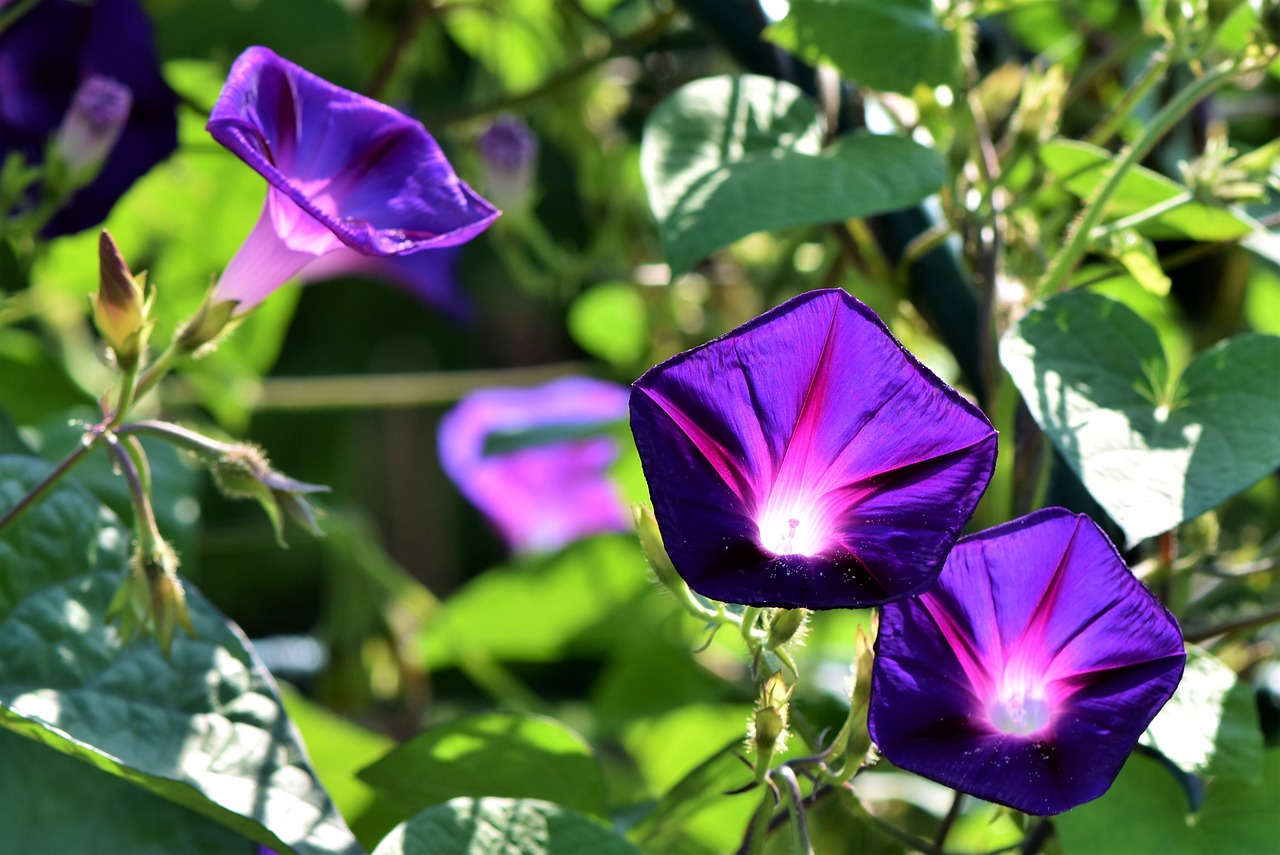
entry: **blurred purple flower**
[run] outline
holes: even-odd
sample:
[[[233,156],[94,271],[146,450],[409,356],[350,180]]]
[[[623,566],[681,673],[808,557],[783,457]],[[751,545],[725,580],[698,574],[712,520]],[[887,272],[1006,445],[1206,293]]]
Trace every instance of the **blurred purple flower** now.
[[[528,199],[532,188],[538,145],[537,137],[526,123],[514,116],[505,115],[497,117],[477,140],[476,147],[483,161],[486,193],[499,206],[508,211],[520,209]]]
[[[1176,688],[1186,660],[1181,633],[1172,615],[1131,573],[1105,534],[1087,517],[1053,507],[961,540],[954,548],[937,583],[924,594],[883,608],[872,679],[869,722],[872,738],[893,764],[976,796],[1037,815],[1056,814],[1100,796],[1109,788],[1142,733]]]
[[[95,179],[76,191],[41,230],[44,237],[54,237],[79,231],[102,222],[118,198],[141,176],[177,148],[176,96],[161,76],[150,21],[136,0],[98,0],[92,4],[70,0],[43,0],[22,14],[0,37],[0,160],[12,152],[20,152],[29,164],[42,163],[49,141],[64,123],[78,94],[95,78],[127,89],[131,102],[127,118]],[[11,10],[16,0],[0,0],[0,9]]]
[[[716,340],[659,364],[634,383],[631,399],[631,423],[663,538],[672,563],[693,590],[713,599],[751,605],[819,608],[866,607],[919,592],[934,580],[992,476],[997,434],[980,411],[924,368],[896,342],[873,312],[841,290],[805,293]]]
[[[612,424],[624,421],[627,407],[627,390],[610,382],[570,376],[535,388],[491,388],[470,393],[440,421],[439,450],[443,470],[459,488],[493,523],[516,551],[552,551],[593,533],[632,530],[630,515],[618,489],[607,477],[607,470],[619,454],[616,440],[606,433]]]
[[[236,314],[243,314],[294,275],[308,276],[308,266],[323,258],[316,275],[331,275],[334,268],[345,273],[396,270],[404,281],[418,282],[419,263],[407,260],[420,252],[463,244],[485,229],[499,212],[457,177],[437,144],[420,123],[391,108],[327,82],[262,47],[250,47],[235,61],[206,127],[215,138],[265,177],[270,185],[261,218],[217,283],[213,300],[237,302]],[[433,294],[436,285],[409,286],[417,293]]]

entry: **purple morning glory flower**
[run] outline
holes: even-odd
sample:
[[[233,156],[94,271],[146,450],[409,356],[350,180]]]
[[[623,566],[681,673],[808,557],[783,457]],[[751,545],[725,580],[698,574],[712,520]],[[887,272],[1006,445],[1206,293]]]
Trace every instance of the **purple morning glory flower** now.
[[[872,679],[869,724],[873,740],[894,764],[976,796],[1036,815],[1057,814],[1105,793],[1140,736],[1177,687],[1186,661],[1182,636],[1174,618],[1132,574],[1104,533],[1087,517],[1052,507],[957,542],[936,584],[921,596],[883,607]]]
[[[615,384],[588,378],[568,377],[534,388],[489,388],[470,393],[440,421],[439,452],[443,469],[460,490],[492,521],[515,551],[552,551],[593,533],[632,530],[628,510],[618,489],[605,475],[619,453],[616,440],[605,432],[625,418],[628,390]]]
[[[161,76],[149,19],[136,0],[98,0],[92,4],[70,0],[42,0],[24,13],[0,35],[0,158],[17,151],[31,164],[42,162],[48,143],[68,117],[78,93],[82,102],[109,83],[128,92],[127,117],[94,180],[76,191],[41,230],[44,238],[73,233],[102,222],[115,202],[141,176],[177,148],[176,96]],[[0,9],[11,11],[14,1],[0,2]]]
[[[270,185],[261,218],[219,280],[212,299],[237,302],[236,315],[245,313],[295,274],[333,252],[347,255],[338,266],[348,272],[359,265],[353,254],[402,263],[404,276],[413,276],[415,268],[407,259],[423,251],[459,245],[479,234],[499,213],[456,175],[437,144],[420,123],[391,108],[325,81],[262,47],[250,47],[235,61],[206,127],[215,138],[265,177]]]
[[[750,605],[818,608],[865,607],[908,596],[930,585],[990,480],[996,456],[996,432],[980,411],[922,366],[897,342],[871,310],[841,290],[807,292],[720,338],[659,364],[634,383],[631,399],[631,423],[665,545],[674,566],[693,590],[713,599]]]

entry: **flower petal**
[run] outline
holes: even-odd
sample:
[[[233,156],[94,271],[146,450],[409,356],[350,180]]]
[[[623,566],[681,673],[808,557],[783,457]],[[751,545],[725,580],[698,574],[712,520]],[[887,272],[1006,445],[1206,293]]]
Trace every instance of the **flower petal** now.
[[[1147,725],[1172,694],[1181,676],[1186,657],[1180,632],[1169,612],[1137,581],[1101,530],[1090,519],[1054,507],[958,541],[935,585],[921,595],[883,608],[873,673],[869,725],[876,744],[894,764],[966,792],[1031,813],[1053,815],[1103,794]]]
[[[369,255],[401,254],[466,242],[488,226],[499,213],[458,178],[436,143],[421,124],[391,108],[325,81],[262,47],[250,47],[235,61],[207,125],[209,132],[350,247]]]
[[[627,390],[613,384],[587,378],[570,377],[530,389],[482,389],[467,396],[442,419],[438,438],[442,468],[459,489],[488,516],[516,551],[551,551],[594,532],[631,530],[630,516],[617,488],[605,475],[618,454],[617,442],[601,432],[625,415]],[[487,448],[504,436],[514,448]]]
[[[823,608],[868,606],[907,596],[931,582],[990,479],[996,451],[996,434],[980,411],[926,370],[897,343],[873,312],[840,290],[805,293],[714,341],[677,356],[645,373],[632,387],[632,424],[658,520],[672,563],[695,591],[716,599],[753,605]]]

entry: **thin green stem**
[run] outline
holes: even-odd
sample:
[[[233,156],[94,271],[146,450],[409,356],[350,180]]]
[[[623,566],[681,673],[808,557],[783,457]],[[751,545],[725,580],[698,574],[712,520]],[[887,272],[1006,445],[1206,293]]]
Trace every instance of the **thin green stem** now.
[[[121,377],[121,383],[115,410],[107,424],[110,428],[117,426],[124,420],[132,406],[138,378],[138,369],[135,365],[122,370]]]
[[[180,337],[175,337],[156,360],[151,363],[143,372],[137,383],[134,393],[134,400],[142,398],[149,391],[165,376],[171,371],[181,357],[185,355],[179,343]]]
[[[1098,240],[1112,234],[1136,227],[1158,218],[1182,206],[1194,201],[1194,195],[1191,191],[1187,190],[1168,199],[1127,216],[1095,228],[1090,236],[1091,240]]]
[[[0,519],[0,533],[23,512],[42,497],[44,493],[81,461],[100,439],[103,434],[97,433],[85,433],[77,447],[11,507]]]
[[[793,852],[799,855],[814,855],[808,827],[803,796],[796,776],[791,767],[784,765],[775,770],[774,776],[782,781],[782,788],[787,797],[792,835]]]
[[[155,436],[201,456],[219,455],[232,450],[232,446],[213,440],[198,433],[169,422],[154,420],[142,420],[124,424],[118,427],[115,432],[120,435],[148,435]]]
[[[936,834],[933,847],[934,852],[938,855],[943,855],[947,838],[954,824],[960,815],[964,795],[960,791],[955,791],[948,812],[943,818]]]
[[[1199,627],[1190,627],[1184,631],[1184,637],[1188,642],[1197,643],[1222,635],[1258,628],[1273,622],[1280,621],[1280,606],[1248,616],[1217,624]]]
[[[134,510],[136,534],[138,538],[138,549],[140,554],[147,555],[155,553],[162,542],[147,489],[133,456],[114,434],[104,433],[103,438],[128,486]]]
[[[1065,288],[1071,274],[1086,252],[1093,233],[1105,214],[1106,208],[1131,168],[1142,160],[1185,114],[1206,97],[1232,80],[1242,72],[1241,64],[1233,60],[1218,66],[1179,92],[1152,120],[1133,144],[1122,151],[1115,161],[1105,180],[1088,200],[1082,213],[1069,230],[1067,240],[1055,256],[1040,285],[1039,292],[1043,294],[1059,292]]]

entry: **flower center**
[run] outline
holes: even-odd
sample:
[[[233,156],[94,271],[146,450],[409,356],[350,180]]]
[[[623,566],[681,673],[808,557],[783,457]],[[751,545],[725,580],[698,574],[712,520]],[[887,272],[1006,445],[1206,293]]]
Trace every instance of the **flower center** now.
[[[812,555],[822,551],[829,537],[829,533],[819,516],[811,511],[803,511],[792,507],[768,508],[759,520],[760,543],[767,550],[777,555]]]
[[[987,711],[991,724],[1003,733],[1021,736],[1033,734],[1048,725],[1052,717],[1052,708],[1043,686],[1038,681],[1022,677],[1011,677],[1007,672],[995,699],[989,705]]]

